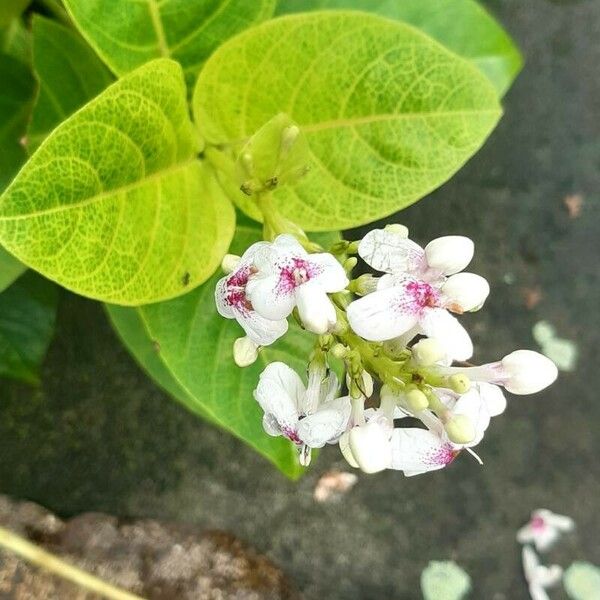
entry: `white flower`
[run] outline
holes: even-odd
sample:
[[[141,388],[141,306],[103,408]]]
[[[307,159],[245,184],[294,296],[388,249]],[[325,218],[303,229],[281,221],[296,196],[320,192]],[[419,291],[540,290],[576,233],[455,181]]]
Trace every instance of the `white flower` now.
[[[336,441],[346,429],[350,417],[351,405],[349,397],[335,398],[339,382],[333,372],[326,378],[309,373],[309,384],[307,390],[298,374],[282,362],[269,363],[261,374],[254,396],[264,412],[263,427],[268,434],[274,436],[284,436],[298,446],[301,464],[307,465],[310,461],[310,449],[323,447],[326,443]]]
[[[466,331],[448,311],[460,313],[478,308],[482,305],[489,293],[489,285],[483,277],[470,273],[457,273],[469,263],[473,254],[473,242],[467,238],[460,236],[447,236],[433,241],[424,249],[400,233],[387,229],[370,231],[360,242],[358,251],[361,257],[374,268],[387,273],[378,281],[377,290],[350,304],[347,311],[349,322],[354,331],[369,341],[385,341],[404,336],[412,338],[419,332],[437,340],[449,358],[457,360],[465,360],[471,357],[473,352],[472,342]]]
[[[255,258],[269,246],[266,242],[258,242],[249,247],[242,257],[237,261],[229,261],[230,265],[236,267],[232,272],[219,280],[215,290],[215,300],[217,309],[220,315],[229,319],[235,319],[242,327],[251,341],[258,346],[263,346],[271,344],[287,332],[288,324],[285,318],[273,319],[266,318],[258,313],[254,308],[247,294],[248,281],[256,271],[254,263]]]
[[[453,461],[459,453],[450,443],[431,431],[425,429],[411,428],[400,428],[393,431],[391,441],[392,455],[390,468],[403,471],[405,476],[412,476],[435,470],[442,469]]]
[[[545,552],[550,549],[563,533],[569,532],[573,530],[575,526],[574,520],[567,516],[556,514],[546,509],[539,509],[532,512],[531,517],[529,522],[517,532],[517,541],[522,544],[534,544],[538,552]]]
[[[509,392],[519,395],[536,393],[552,384],[558,376],[558,370],[555,364],[547,357],[537,352],[529,350],[517,350],[504,357],[501,361],[468,368],[443,367],[438,370],[448,375],[459,372],[469,377],[470,381],[485,382],[505,387]]]
[[[541,564],[539,559],[534,550],[529,546],[524,546],[522,552],[522,561],[525,578],[529,587],[529,592],[532,600],[549,600],[549,596],[546,592],[546,588],[552,587],[558,584],[562,579],[563,571],[561,567],[557,565],[546,566]]]
[[[327,332],[335,325],[337,319],[335,309],[327,294],[342,291],[349,283],[343,268],[333,255],[326,253],[308,254],[293,236],[285,234],[277,237],[273,243],[265,245],[254,261],[256,270],[249,279],[246,286],[247,294],[255,311],[265,318],[275,320],[285,319],[297,305],[302,322],[308,330],[320,334]]]

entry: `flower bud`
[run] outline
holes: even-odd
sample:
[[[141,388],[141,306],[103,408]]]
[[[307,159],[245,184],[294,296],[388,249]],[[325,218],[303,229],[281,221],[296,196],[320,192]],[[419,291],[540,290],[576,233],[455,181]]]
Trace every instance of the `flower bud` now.
[[[413,359],[419,366],[430,366],[440,361],[446,356],[443,348],[437,340],[433,338],[423,338],[414,345],[411,349]]]
[[[470,419],[464,415],[454,415],[443,425],[449,440],[457,444],[466,444],[472,441],[476,435],[476,431]]]
[[[449,309],[455,312],[463,312],[477,310],[482,306],[489,294],[490,290],[489,284],[484,277],[471,273],[459,273],[450,276],[441,289]]]
[[[445,236],[432,240],[425,248],[425,253],[427,262],[430,268],[436,269],[447,275],[457,273],[462,270],[469,264],[473,257],[474,251],[474,245],[471,239],[464,236]]]
[[[417,413],[428,408],[429,404],[428,398],[421,390],[417,389],[413,389],[408,391],[405,395],[405,402],[408,407],[412,412]]]
[[[229,274],[236,270],[240,260],[240,256],[232,254],[226,254],[223,258],[221,263],[221,267],[224,273]]]
[[[345,358],[348,352],[348,348],[342,344],[341,343],[337,343],[331,348],[331,352],[332,356],[338,359],[342,359]]]
[[[359,260],[355,257],[350,257],[344,261],[343,266],[344,270],[348,273],[350,273],[356,266]]]
[[[538,392],[550,385],[556,380],[558,374],[558,370],[555,364],[547,357],[537,352],[529,350],[517,350],[504,357],[501,362],[501,366],[505,373],[504,387],[510,392],[516,394],[530,394]]]
[[[374,276],[371,274],[365,274],[360,276],[356,279],[351,282],[348,289],[353,292],[360,296],[364,296],[368,294],[376,291],[379,278]]]
[[[346,460],[351,466],[355,468],[360,468],[354,457],[351,449],[349,443],[349,432],[345,432],[339,439],[339,444],[340,450],[342,454]]]
[[[455,393],[462,394],[468,392],[471,386],[471,382],[468,376],[463,373],[456,373],[448,377],[448,385]]]
[[[304,326],[307,330],[317,334],[324,334],[332,330],[336,323],[337,319],[335,308],[329,297],[325,294],[321,296],[316,296],[310,292],[309,284],[304,284],[297,289],[296,298],[297,306],[300,318]]]
[[[349,431],[349,447],[356,462],[361,470],[367,473],[375,473],[383,470],[389,467],[391,459],[391,454],[392,450],[389,430],[376,422],[370,422],[365,425],[356,427]]]
[[[236,365],[240,367],[246,367],[254,363],[258,356],[258,347],[247,335],[236,339],[233,346],[233,355]]]
[[[407,227],[401,224],[389,224],[384,227],[384,230],[397,235],[403,238],[408,238],[409,234],[409,231]]]

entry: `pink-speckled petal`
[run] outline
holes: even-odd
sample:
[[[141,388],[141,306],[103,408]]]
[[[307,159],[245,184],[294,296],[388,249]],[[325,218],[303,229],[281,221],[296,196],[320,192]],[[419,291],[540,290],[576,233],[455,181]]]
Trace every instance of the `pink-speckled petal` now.
[[[313,276],[311,280],[319,284],[325,292],[330,293],[338,292],[346,288],[349,282],[344,269],[334,256],[328,253],[321,253],[319,254],[310,254],[308,261],[315,267]]]
[[[288,323],[286,319],[271,320],[263,317],[253,310],[240,310],[234,309],[234,315],[240,325],[252,341],[259,346],[266,346],[273,343],[287,332],[288,328]]]
[[[375,229],[366,234],[359,244],[358,254],[373,268],[386,273],[401,273],[420,274],[426,268],[424,249],[411,240],[393,231],[382,229]]]
[[[394,429],[392,436],[392,459],[391,468],[403,471],[406,476],[412,476],[443,468],[453,461],[457,453],[450,444],[428,430],[413,428]]]

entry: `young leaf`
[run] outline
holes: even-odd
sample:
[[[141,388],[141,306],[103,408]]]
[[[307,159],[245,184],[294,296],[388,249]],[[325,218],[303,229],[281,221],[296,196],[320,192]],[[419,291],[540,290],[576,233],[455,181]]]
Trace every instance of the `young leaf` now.
[[[309,142],[312,171],[295,185],[282,186],[273,193],[282,213],[310,231],[353,227],[386,216],[414,202],[444,182],[480,147],[502,114],[495,90],[488,80],[471,64],[408,25],[364,13],[339,11],[292,15],[275,19],[243,33],[221,46],[209,59],[199,77],[192,102],[196,119],[208,143],[240,145],[278,112],[284,112],[301,127]],[[242,209],[257,217],[247,200]]]
[[[235,215],[208,165],[196,159],[197,141],[187,110],[186,93],[180,66],[171,60],[158,59],[142,67],[117,82],[59,126],[42,144],[0,198],[0,243],[24,263],[77,293],[119,304],[136,305],[170,298],[185,293],[208,278],[217,267],[233,234]]]
[[[26,267],[19,261],[0,246],[0,292],[4,291],[9,286],[26,270]]]
[[[479,3],[473,0],[280,0],[276,13],[281,14],[319,9],[356,9],[375,13],[385,17],[407,22],[423,31],[451,50],[473,62],[492,82],[501,96],[506,92],[522,67],[521,55],[508,34]]]
[[[216,273],[213,278],[192,292],[175,300],[136,308],[126,308],[106,305],[113,325],[127,347],[139,363],[157,383],[193,412],[222,427],[248,444],[278,467],[283,473],[294,479],[302,475],[296,452],[287,440],[267,436],[262,427],[262,414],[253,397],[259,374],[267,363],[277,360],[284,361],[301,374],[305,371],[307,358],[314,344],[314,337],[290,322],[289,333],[276,343],[262,350],[256,364],[242,369],[233,363],[233,341],[244,334],[236,322],[222,318],[216,311],[214,300],[215,284],[223,274]],[[260,228],[255,225],[243,224],[237,228],[231,252],[240,254],[251,244],[261,239]]]
[[[30,383],[37,383],[38,379],[37,371],[43,359],[52,336],[54,327],[58,294],[56,286],[30,271],[0,294],[0,376],[13,378]]]
[[[169,57],[179,61],[183,66],[188,82],[193,82],[203,63],[222,42],[244,29],[269,18],[273,13],[276,0],[144,0],[98,0],[83,2],[79,0],[65,0],[65,5],[81,32],[115,74],[121,75],[154,58]]]
[[[39,90],[27,136],[29,150],[35,149],[44,138],[60,123],[88,101],[97,95],[112,82],[113,78],[94,52],[77,33],[53,21],[36,15],[33,20],[33,67],[39,83]]]

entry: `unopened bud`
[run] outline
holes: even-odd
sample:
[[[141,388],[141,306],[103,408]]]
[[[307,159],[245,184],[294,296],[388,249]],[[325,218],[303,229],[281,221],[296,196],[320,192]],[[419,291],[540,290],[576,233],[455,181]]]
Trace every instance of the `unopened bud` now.
[[[463,394],[469,391],[471,386],[471,382],[468,376],[462,373],[457,373],[448,377],[448,386],[455,392],[459,394]]]
[[[517,394],[532,394],[540,391],[554,382],[558,374],[557,366],[547,357],[537,352],[529,350],[517,350],[504,357],[501,362],[502,369],[506,372],[506,377],[503,383],[506,389],[510,392]]]
[[[229,274],[236,270],[240,260],[239,256],[231,254],[226,254],[223,258],[221,263],[221,267],[224,273]]]
[[[391,455],[392,451],[389,430],[376,422],[370,422],[365,425],[353,428],[349,433],[349,447],[356,462],[361,470],[367,473],[373,473],[381,471],[389,467],[391,462]]]
[[[419,412],[428,408],[429,404],[428,398],[421,390],[417,389],[413,389],[408,391],[405,395],[405,400],[406,404],[411,411],[415,413]]]
[[[360,296],[364,296],[368,294],[376,291],[379,278],[374,276],[370,274],[365,274],[360,276],[356,279],[350,282],[349,290]]]
[[[409,234],[409,231],[407,227],[401,224],[389,224],[384,227],[384,230],[397,235],[403,238],[408,238]]]
[[[355,257],[350,257],[344,261],[343,267],[347,273],[351,272],[356,266],[359,260]]]
[[[359,390],[361,394],[367,397],[372,396],[374,387],[373,379],[371,375],[366,371],[362,370],[360,374],[353,378],[348,373],[346,376],[346,384],[348,388],[351,388],[353,382],[355,383]]]
[[[348,463],[354,468],[359,468],[359,464],[357,463],[355,459],[349,444],[349,432],[345,432],[339,439],[339,444],[340,450],[342,454]]]
[[[348,254],[357,254],[358,252],[360,241],[354,241],[349,243],[347,248],[346,251]]]
[[[331,349],[330,353],[331,351],[332,356],[338,359],[343,359],[347,356],[349,348],[340,343],[336,343]]]
[[[476,274],[470,273],[458,273],[449,277],[442,287],[441,290],[449,309],[455,312],[460,312],[475,311],[482,307],[490,292],[490,288],[489,284],[485,278]]]
[[[246,367],[254,363],[258,356],[258,347],[249,337],[245,336],[236,339],[233,346],[233,355],[236,365],[240,367]]]
[[[445,357],[445,353],[443,348],[435,338],[423,338],[414,345],[411,349],[413,359],[419,366],[430,366],[435,364]]]
[[[449,440],[457,444],[466,444],[470,442],[475,438],[476,434],[475,428],[469,418],[464,415],[454,415],[443,425]]]

